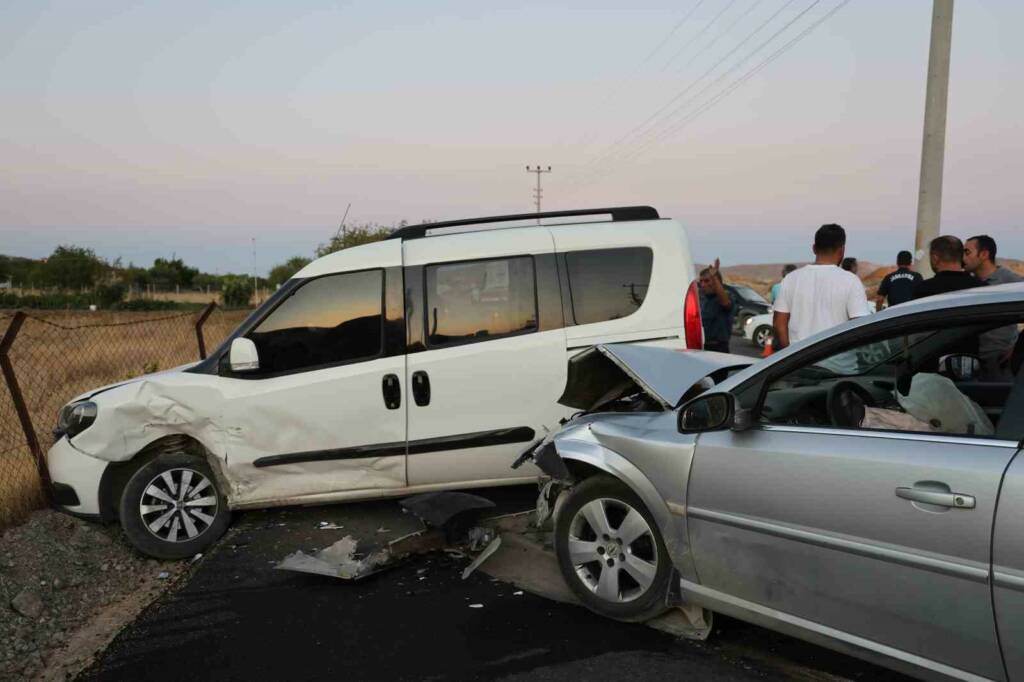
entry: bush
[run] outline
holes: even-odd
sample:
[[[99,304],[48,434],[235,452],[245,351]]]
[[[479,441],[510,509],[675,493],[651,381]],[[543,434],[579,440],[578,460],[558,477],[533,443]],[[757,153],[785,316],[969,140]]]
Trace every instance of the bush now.
[[[237,277],[232,277],[224,281],[221,293],[223,305],[228,308],[235,308],[248,307],[253,293],[253,287],[251,282],[247,278]]]
[[[126,289],[125,285],[119,282],[115,282],[100,285],[95,289],[96,301],[98,306],[104,308],[109,308],[114,307],[125,299]]]

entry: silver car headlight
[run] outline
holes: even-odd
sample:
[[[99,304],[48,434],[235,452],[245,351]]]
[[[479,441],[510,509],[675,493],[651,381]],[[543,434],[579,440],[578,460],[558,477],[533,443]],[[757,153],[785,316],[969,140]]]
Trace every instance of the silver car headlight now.
[[[71,438],[85,430],[94,423],[98,410],[97,404],[91,401],[83,401],[67,405],[60,410],[57,427],[54,435],[58,438],[63,435]]]

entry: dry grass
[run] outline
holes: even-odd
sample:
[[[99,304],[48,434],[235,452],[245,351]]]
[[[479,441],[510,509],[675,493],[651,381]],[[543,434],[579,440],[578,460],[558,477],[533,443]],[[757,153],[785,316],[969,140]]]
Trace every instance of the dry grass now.
[[[198,347],[194,327],[195,313],[159,312],[47,312],[33,312],[22,327],[10,351],[10,356],[41,446],[45,451],[52,443],[51,431],[59,408],[75,395],[95,387],[124,380],[145,373],[171,368],[198,359]],[[27,511],[39,505],[41,496],[35,462],[28,448],[8,391],[4,387],[0,392],[0,528],[15,522]],[[245,316],[247,311],[226,311],[216,310],[205,325],[204,334],[208,351],[212,351]],[[0,332],[5,331],[10,320],[8,311],[0,311]]]

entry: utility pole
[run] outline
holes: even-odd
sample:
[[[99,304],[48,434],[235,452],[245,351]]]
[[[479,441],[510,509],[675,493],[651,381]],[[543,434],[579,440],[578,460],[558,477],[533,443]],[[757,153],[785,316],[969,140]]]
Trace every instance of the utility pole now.
[[[537,185],[534,191],[534,195],[536,210],[538,214],[541,212],[542,189],[541,182],[541,175],[544,173],[548,173],[552,172],[552,167],[548,166],[544,170],[539,164],[535,169],[528,165],[527,166],[525,171],[536,174]]]
[[[254,305],[259,305],[258,290],[258,284],[256,268],[256,254],[255,237],[251,237],[252,251],[252,272],[254,291],[253,289]]]
[[[916,269],[925,277],[932,276],[929,255],[929,242],[939,236],[940,228],[945,136],[954,0],[933,0],[933,7],[927,81],[918,206],[914,257]]]

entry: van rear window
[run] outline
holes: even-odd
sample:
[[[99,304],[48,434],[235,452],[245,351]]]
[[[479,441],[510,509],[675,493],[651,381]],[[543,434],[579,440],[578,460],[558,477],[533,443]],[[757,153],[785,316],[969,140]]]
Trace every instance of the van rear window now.
[[[574,319],[576,324],[586,324],[624,318],[638,310],[644,301],[650,282],[653,257],[651,249],[646,247],[631,247],[568,252],[564,254]]]

